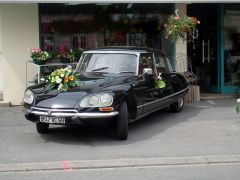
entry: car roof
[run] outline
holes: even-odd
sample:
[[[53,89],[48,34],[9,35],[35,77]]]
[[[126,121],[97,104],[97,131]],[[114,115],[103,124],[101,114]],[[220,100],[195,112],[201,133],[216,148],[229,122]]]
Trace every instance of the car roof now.
[[[88,53],[92,52],[96,52],[100,51],[103,52],[101,51],[110,52],[115,51],[124,52],[141,53],[147,53],[158,52],[162,53],[162,52],[156,49],[145,47],[128,46],[109,46],[107,47],[97,48],[85,51],[85,53],[90,52]]]

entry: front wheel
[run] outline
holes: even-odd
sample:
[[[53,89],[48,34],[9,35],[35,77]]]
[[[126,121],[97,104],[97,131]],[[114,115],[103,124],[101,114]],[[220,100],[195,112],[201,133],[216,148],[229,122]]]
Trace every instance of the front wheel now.
[[[37,122],[36,125],[37,132],[40,134],[46,134],[48,132],[49,128],[49,124],[40,122]]]
[[[184,98],[183,97],[179,97],[176,102],[170,105],[170,110],[175,113],[181,112],[183,110],[184,102]]]
[[[120,140],[126,140],[128,136],[128,110],[127,105],[125,101],[123,101],[120,106],[119,110],[119,114],[117,118],[117,138]]]

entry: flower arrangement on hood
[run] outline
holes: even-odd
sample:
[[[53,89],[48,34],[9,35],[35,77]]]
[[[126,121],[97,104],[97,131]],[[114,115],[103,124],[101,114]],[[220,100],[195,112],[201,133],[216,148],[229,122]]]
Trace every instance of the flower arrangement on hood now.
[[[185,15],[184,17],[179,17],[177,12],[179,11],[177,9],[175,12],[175,15],[170,15],[168,19],[166,26],[165,24],[166,30],[166,38],[170,38],[172,42],[174,42],[181,38],[190,42],[197,38],[198,36],[198,32],[196,28],[199,23],[200,25],[200,21],[195,17],[190,17]]]
[[[69,88],[72,88],[80,85],[81,83],[81,82],[77,80],[77,74],[74,70],[73,72],[72,66],[68,66],[65,68],[57,69],[53,72],[47,77],[45,78],[41,78],[42,81],[47,83],[46,88],[46,90],[50,90],[56,88],[61,91],[68,91]]]
[[[31,48],[30,51],[31,58],[34,60],[43,61],[45,61],[50,58],[50,54],[46,51],[43,51],[39,48]]]

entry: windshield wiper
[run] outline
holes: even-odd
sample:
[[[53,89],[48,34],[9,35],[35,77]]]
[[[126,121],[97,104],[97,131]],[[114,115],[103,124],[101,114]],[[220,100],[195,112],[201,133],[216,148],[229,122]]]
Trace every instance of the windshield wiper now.
[[[127,71],[122,71],[119,73],[128,73],[135,74],[135,72]]]
[[[97,68],[90,71],[97,71],[107,69],[110,67],[100,67],[102,68]]]

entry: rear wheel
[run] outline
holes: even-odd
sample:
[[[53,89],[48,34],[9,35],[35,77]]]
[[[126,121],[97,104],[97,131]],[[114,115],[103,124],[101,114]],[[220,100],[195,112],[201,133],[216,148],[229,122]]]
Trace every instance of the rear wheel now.
[[[37,122],[36,125],[37,132],[40,134],[44,134],[48,132],[49,128],[49,124],[40,122]]]
[[[170,110],[175,113],[181,112],[183,110],[184,102],[184,98],[183,97],[179,97],[176,102],[170,105]]]
[[[126,140],[128,136],[128,110],[127,105],[125,101],[123,101],[120,106],[119,111],[119,116],[118,114],[116,125],[117,123],[117,130],[116,128],[117,138],[120,140]]]

